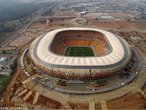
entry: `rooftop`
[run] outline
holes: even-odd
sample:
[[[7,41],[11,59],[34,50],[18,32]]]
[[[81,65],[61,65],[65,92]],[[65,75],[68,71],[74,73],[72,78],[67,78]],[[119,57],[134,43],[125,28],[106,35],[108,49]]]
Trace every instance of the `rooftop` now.
[[[113,34],[109,32],[103,30],[90,28],[63,28],[65,29],[60,29],[52,31],[43,35],[38,38],[33,42],[30,50],[30,54],[31,54],[33,59],[37,62],[40,62],[46,65],[50,64],[55,65],[60,65],[71,66],[69,65],[76,66],[102,66],[111,65],[117,63],[123,59],[125,55],[125,52],[123,44],[127,47],[129,48],[127,43],[123,40],[120,40],[120,38]],[[59,32],[68,31],[70,30],[79,31],[86,31],[88,30],[102,33],[107,40],[111,46],[112,50],[112,52],[104,56],[98,57],[70,57],[62,56],[55,54],[50,50],[50,46],[55,37]]]

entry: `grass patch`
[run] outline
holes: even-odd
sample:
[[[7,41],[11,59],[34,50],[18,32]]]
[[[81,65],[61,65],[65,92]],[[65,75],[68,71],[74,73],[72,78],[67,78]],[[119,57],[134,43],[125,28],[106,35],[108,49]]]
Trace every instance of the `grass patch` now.
[[[6,76],[0,75],[0,92],[5,89],[5,88],[7,85],[9,78],[9,76]]]
[[[80,56],[85,57],[90,56],[94,56],[94,55],[93,51],[91,47],[68,47],[65,53],[66,56]]]

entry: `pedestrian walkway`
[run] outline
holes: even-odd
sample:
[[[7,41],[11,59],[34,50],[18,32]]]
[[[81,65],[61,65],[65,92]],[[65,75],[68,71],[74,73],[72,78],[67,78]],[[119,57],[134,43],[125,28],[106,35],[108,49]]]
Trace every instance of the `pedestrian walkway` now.
[[[102,110],[108,110],[108,109],[106,101],[102,101],[100,102]]]
[[[23,90],[19,93],[18,94],[19,97],[28,91],[27,90],[26,88],[25,90]]]
[[[36,92],[34,97],[33,104],[35,104],[39,101],[38,100],[40,94],[37,92]]]
[[[91,101],[90,103],[89,101],[89,110],[95,110],[95,101]]]
[[[23,98],[24,101],[26,101],[32,93],[32,91],[29,91]]]

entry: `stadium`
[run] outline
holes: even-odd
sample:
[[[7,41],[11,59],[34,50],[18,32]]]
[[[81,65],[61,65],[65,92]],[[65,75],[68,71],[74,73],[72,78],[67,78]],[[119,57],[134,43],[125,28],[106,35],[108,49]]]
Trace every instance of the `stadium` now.
[[[42,35],[35,40],[34,40],[29,49],[29,58],[32,62],[35,67],[36,67],[42,72],[52,77],[57,78],[68,80],[78,80],[82,81],[93,80],[99,79],[106,78],[119,74],[125,69],[131,60],[132,53],[131,49],[129,45],[125,40],[120,37],[119,36],[107,31],[99,29],[91,28],[74,27],[72,28],[66,28],[54,30],[43,35]]]

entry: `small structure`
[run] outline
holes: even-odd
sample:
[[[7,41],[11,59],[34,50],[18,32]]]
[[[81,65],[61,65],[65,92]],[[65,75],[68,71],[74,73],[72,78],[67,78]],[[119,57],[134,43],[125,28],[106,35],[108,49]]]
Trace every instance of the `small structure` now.
[[[87,11],[84,11],[80,12],[81,15],[83,15],[87,13]]]
[[[10,50],[6,51],[8,50],[4,50],[0,51],[0,75],[4,75],[8,76],[12,73],[16,66],[16,63],[17,55],[15,55],[16,53],[16,51],[11,50],[13,51]]]
[[[140,42],[144,40],[140,37],[138,36],[132,36],[130,37],[133,41],[138,42]]]
[[[101,20],[113,20],[115,18],[111,16],[101,16],[96,19]]]

